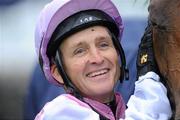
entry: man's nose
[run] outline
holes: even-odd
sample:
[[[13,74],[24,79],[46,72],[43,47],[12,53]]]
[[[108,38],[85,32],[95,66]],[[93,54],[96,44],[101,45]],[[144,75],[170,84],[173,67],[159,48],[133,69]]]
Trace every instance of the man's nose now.
[[[104,62],[104,58],[101,51],[97,49],[92,49],[94,50],[91,50],[89,57],[89,62],[92,64],[100,64]]]

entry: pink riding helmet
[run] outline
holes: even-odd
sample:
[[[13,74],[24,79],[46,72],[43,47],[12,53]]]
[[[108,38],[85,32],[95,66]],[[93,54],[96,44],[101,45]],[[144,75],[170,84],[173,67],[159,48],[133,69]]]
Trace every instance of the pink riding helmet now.
[[[118,26],[119,28],[119,38],[121,38],[123,30],[122,20],[120,15],[117,9],[114,5],[111,0],[53,0],[53,1],[46,5],[41,12],[39,18],[37,22],[35,33],[35,42],[36,52],[39,58],[40,58],[41,55],[41,59],[40,61],[42,64],[42,68],[45,75],[47,79],[48,80],[53,83],[57,85],[61,85],[52,77],[50,70],[50,61],[47,55],[47,47],[52,35],[56,28],[63,20],[76,13],[84,10],[88,10],[95,9],[100,10],[112,17]]]

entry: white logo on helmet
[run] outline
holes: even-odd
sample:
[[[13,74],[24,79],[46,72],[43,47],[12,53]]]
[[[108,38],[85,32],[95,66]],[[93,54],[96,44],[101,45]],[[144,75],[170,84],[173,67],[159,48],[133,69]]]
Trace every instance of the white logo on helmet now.
[[[92,16],[88,17],[87,17],[80,19],[81,24],[82,23],[85,23],[93,20]]]

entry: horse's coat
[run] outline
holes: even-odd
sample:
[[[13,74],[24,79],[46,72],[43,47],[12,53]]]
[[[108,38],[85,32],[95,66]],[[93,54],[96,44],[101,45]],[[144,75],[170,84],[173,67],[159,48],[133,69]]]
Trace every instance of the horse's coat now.
[[[149,11],[149,20],[152,22],[153,26],[153,42],[155,54],[155,56],[158,66],[163,77],[163,78],[167,80],[167,84],[171,93],[171,97],[173,97],[172,104],[174,101],[175,105],[174,118],[176,120],[180,120],[180,0],[150,0]]]

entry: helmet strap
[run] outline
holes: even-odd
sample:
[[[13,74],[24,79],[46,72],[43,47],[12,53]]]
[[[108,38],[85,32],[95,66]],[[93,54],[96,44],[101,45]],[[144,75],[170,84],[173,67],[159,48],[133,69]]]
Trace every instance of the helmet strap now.
[[[61,51],[59,50],[56,51],[55,59],[55,63],[58,69],[58,71],[60,74],[64,82],[64,86],[65,85],[67,89],[66,92],[70,94],[72,94],[77,98],[81,100],[82,98],[82,97],[79,91],[71,81],[65,71],[63,65],[62,57],[59,56],[62,56]]]
[[[129,71],[126,65],[126,60],[124,51],[120,43],[119,44],[119,39],[117,37],[116,38],[114,34],[110,32],[110,33],[112,37],[113,43],[116,49],[119,53],[121,62],[121,65],[120,69],[121,67],[120,81],[122,83],[124,79],[127,80],[129,79]]]

